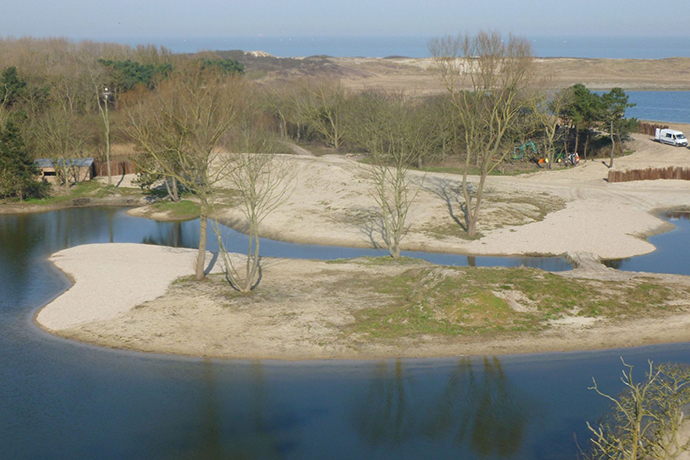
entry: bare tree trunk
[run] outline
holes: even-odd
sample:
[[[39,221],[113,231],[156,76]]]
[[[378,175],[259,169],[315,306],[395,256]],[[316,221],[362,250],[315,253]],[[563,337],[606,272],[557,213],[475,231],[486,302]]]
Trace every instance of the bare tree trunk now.
[[[180,201],[179,191],[177,178],[173,177],[172,178],[172,197],[173,201],[178,202]]]
[[[201,196],[200,217],[200,236],[196,267],[196,280],[203,280],[205,276],[205,263],[207,239],[208,209],[208,202],[206,196]]]
[[[179,202],[180,200],[179,196],[177,179],[174,177],[165,177],[164,182],[168,195],[173,202]]]
[[[615,143],[614,134],[614,124],[613,119],[610,123],[610,130],[611,140],[612,144],[610,154],[610,162],[608,166],[608,168],[612,168],[613,167],[614,159]]]

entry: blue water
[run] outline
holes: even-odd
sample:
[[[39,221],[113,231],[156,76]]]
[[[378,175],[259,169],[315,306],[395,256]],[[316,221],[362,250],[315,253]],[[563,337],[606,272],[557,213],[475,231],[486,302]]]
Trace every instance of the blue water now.
[[[690,275],[690,227],[690,213],[670,213],[662,216],[675,226],[671,231],[650,237],[647,241],[656,246],[656,250],[648,254],[627,259],[611,260],[604,262],[607,266],[626,271],[642,271],[656,273],[664,273]]]
[[[627,108],[625,114],[625,118],[636,118],[639,120],[654,121],[662,123],[690,123],[690,91],[624,91],[629,97],[629,102],[636,106]],[[593,92],[601,95],[604,91],[598,90]]]
[[[630,97],[629,101],[637,106],[626,109],[626,117],[630,118],[634,117],[643,120],[683,123],[690,123],[690,91],[625,91]]]
[[[428,43],[434,36],[404,36],[296,37],[185,37],[181,38],[161,37],[153,39],[149,38],[121,38],[113,41],[134,45],[151,43],[164,46],[176,52],[186,53],[207,50],[235,50],[254,51],[259,50],[281,57],[293,57],[319,55],[327,55],[337,57],[376,57],[403,56],[420,58],[429,56]],[[534,36],[527,38],[532,42],[535,55],[541,57],[619,58],[654,59],[672,57],[690,57],[690,37],[648,37],[630,36],[626,37],[566,36]]]
[[[616,395],[620,390],[621,354],[642,375],[647,359],[690,363],[690,345],[684,344],[582,353],[444,359],[290,363],[265,361],[227,361],[179,358],[111,350],[60,339],[36,329],[31,320],[37,307],[69,286],[68,280],[45,261],[47,255],[59,249],[87,243],[116,241],[191,245],[198,234],[180,223],[159,223],[125,216],[119,209],[69,209],[64,211],[18,216],[0,215],[0,458],[12,460],[57,459],[272,459],[493,459],[542,460],[576,458],[578,449],[573,436],[586,446],[586,420],[595,421],[607,410],[606,400],[587,390],[593,376],[605,391]]]

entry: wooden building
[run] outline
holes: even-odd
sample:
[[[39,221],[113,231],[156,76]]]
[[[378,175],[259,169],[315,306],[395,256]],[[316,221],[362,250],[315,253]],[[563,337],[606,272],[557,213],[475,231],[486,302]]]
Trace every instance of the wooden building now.
[[[57,182],[58,169],[60,173],[68,176],[67,180],[71,183],[77,183],[90,180],[94,177],[94,158],[77,158],[75,159],[61,159],[57,160],[57,169],[54,160],[50,159],[38,159],[33,162],[41,172],[41,179],[51,182]]]

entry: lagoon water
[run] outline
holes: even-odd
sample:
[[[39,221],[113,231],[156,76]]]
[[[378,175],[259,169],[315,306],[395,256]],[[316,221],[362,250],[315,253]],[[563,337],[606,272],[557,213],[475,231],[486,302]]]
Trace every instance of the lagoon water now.
[[[629,102],[637,104],[626,110],[626,117],[630,118],[634,117],[643,120],[658,121],[663,120],[664,123],[672,122],[679,123],[690,123],[690,91],[627,91],[626,94],[630,95]]]
[[[652,236],[647,240],[656,246],[656,250],[648,254],[626,259],[605,261],[606,266],[625,271],[644,271],[656,273],[665,273],[686,275],[690,276],[690,230],[690,213],[668,213],[662,216],[674,225],[673,229],[662,234]]]
[[[576,458],[578,450],[573,435],[584,445],[587,435],[585,420],[595,421],[606,409],[606,401],[587,389],[594,376],[603,389],[615,394],[620,390],[620,355],[643,372],[646,360],[690,362],[690,345],[683,344],[598,352],[494,357],[348,362],[287,362],[202,360],[117,351],[62,340],[42,332],[31,322],[34,310],[69,286],[67,279],[44,260],[49,253],[78,244],[114,241],[190,245],[196,236],[181,225],[130,218],[120,210],[95,207],[0,218],[0,459],[216,459],[239,458],[274,459],[434,458],[493,459],[549,459]]]

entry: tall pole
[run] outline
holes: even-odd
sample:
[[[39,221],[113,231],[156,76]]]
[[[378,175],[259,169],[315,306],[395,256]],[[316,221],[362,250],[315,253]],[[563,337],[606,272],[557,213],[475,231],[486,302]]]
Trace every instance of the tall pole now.
[[[108,106],[109,104],[108,100],[110,93],[107,87],[105,87],[104,96],[105,104],[104,120],[105,128],[106,150],[107,173],[108,175],[108,186],[112,186],[111,166],[110,159],[110,140],[109,117],[109,110]]]

